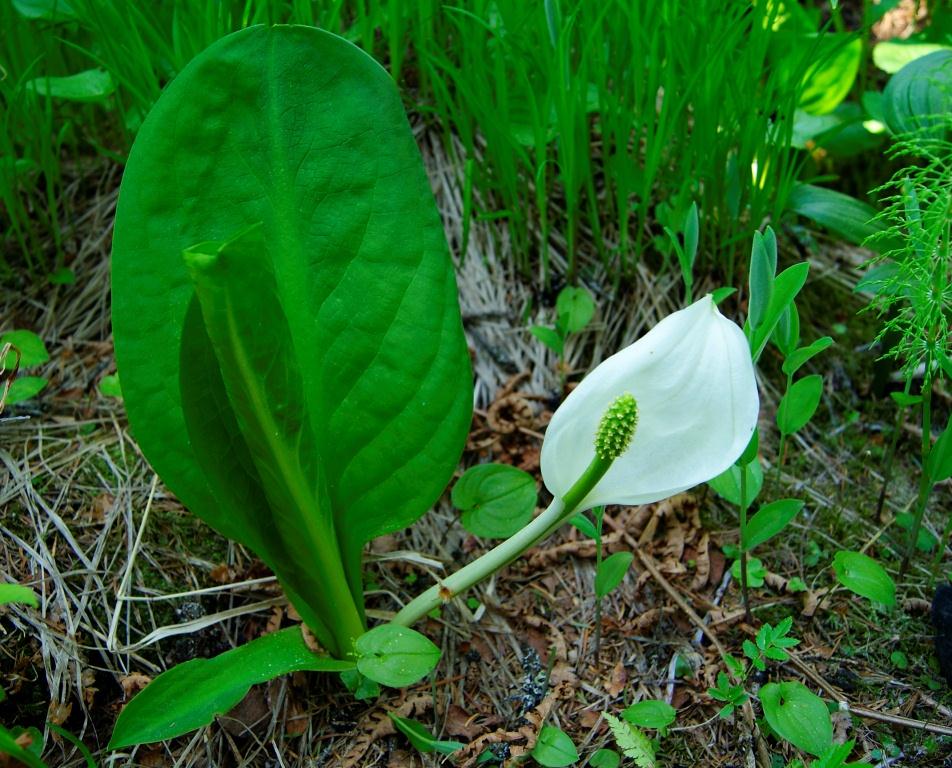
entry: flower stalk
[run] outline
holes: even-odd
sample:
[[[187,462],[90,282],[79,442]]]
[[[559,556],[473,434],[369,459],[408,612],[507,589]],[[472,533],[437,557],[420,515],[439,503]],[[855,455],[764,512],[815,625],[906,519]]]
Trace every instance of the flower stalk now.
[[[631,393],[624,393],[616,399],[603,415],[595,440],[595,455],[588,466],[563,498],[556,497],[544,511],[516,534],[417,597],[396,614],[392,623],[410,626],[437,607],[482,581],[515,560],[526,551],[555,531],[571,518],[579,506],[605,475],[615,460],[627,450],[637,426],[637,404]]]

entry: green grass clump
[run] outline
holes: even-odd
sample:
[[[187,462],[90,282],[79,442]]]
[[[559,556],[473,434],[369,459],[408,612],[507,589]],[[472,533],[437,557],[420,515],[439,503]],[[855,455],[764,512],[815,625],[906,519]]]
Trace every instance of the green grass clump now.
[[[22,259],[32,271],[51,271],[62,262],[64,169],[73,159],[96,152],[121,160],[160,90],[201,50],[226,33],[256,23],[306,23],[337,32],[368,50],[388,67],[416,111],[432,116],[448,137],[456,137],[464,148],[457,160],[465,201],[466,233],[473,218],[505,220],[517,268],[548,283],[554,246],[571,279],[578,273],[579,252],[598,255],[617,283],[646,255],[666,265],[673,254],[663,227],[676,231],[693,202],[705,218],[699,252],[732,280],[735,253],[744,250],[753,231],[781,215],[802,158],[791,145],[794,112],[800,104],[806,75],[837,48],[780,12],[780,4],[725,0],[606,0],[602,2],[491,0],[418,1],[270,0],[139,3],[132,0],[51,0],[0,6],[2,64],[6,75],[0,83],[0,197],[10,238],[0,268]],[[84,99],[35,91],[30,81],[92,72],[108,80],[102,93]]]

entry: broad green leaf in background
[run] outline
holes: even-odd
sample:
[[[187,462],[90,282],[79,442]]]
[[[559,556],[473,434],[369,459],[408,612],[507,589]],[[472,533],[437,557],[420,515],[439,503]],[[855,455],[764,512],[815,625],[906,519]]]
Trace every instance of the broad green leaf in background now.
[[[861,105],[864,112],[869,119],[880,124],[879,129],[884,130],[885,126],[884,97],[882,91],[866,91],[862,94],[861,101]]]
[[[600,599],[606,596],[620,584],[633,560],[633,553],[622,551],[613,554],[603,560],[598,567],[595,579],[595,589],[596,597]]]
[[[948,115],[952,108],[952,48],[943,48],[909,62],[892,76],[883,93],[883,107],[886,123],[891,133],[900,134],[911,132],[924,133],[941,139],[948,129]]]
[[[15,603],[25,604],[37,608],[39,607],[38,599],[33,590],[20,584],[8,583],[0,583],[0,605]]]
[[[73,75],[53,77],[39,77],[27,82],[25,88],[41,96],[49,96],[56,99],[81,102],[103,102],[111,96],[116,87],[111,76],[107,71],[99,69],[91,69]]]
[[[875,44],[872,53],[872,58],[875,65],[880,69],[889,74],[894,74],[900,70],[909,63],[929,54],[942,50],[952,50],[949,46],[936,43],[919,43],[902,40],[886,40]]]
[[[741,501],[740,496],[740,490],[741,468],[735,464],[723,473],[713,479],[708,483],[716,493],[730,503],[739,506]],[[745,466],[746,480],[747,503],[751,504],[758,496],[763,484],[763,470],[756,455],[753,460]]]
[[[530,753],[534,760],[546,768],[562,768],[573,764],[579,760],[579,754],[570,737],[557,727],[544,724],[535,745]]]
[[[733,287],[726,287],[715,288],[711,293],[712,298],[715,304],[719,305],[720,303],[733,294],[736,293],[737,289]]]
[[[333,655],[343,655],[363,629],[351,614],[363,612],[361,552],[367,540],[412,524],[442,492],[455,468],[469,427],[472,395],[469,362],[459,314],[454,272],[424,169],[393,81],[371,58],[339,37],[306,26],[256,27],[226,36],[198,56],[173,80],[143,123],[126,166],[117,209],[113,253],[113,329],[125,403],[138,443],[158,474],[187,507],[222,533],[251,547],[274,570],[308,625]],[[220,356],[264,366],[257,374],[223,369]],[[270,448],[255,441],[268,420],[283,427]],[[336,551],[349,588],[341,595],[339,574],[321,573]],[[194,285],[182,255],[189,250]],[[241,271],[247,268],[261,281],[258,287]],[[240,316],[238,312],[265,312],[261,317]],[[204,284],[202,306],[195,286]]]
[[[823,389],[823,377],[817,373],[795,381],[784,395],[779,405],[776,418],[778,427],[783,434],[788,435],[795,433],[800,429],[811,419],[819,404]]]
[[[676,720],[676,709],[662,700],[644,700],[631,705],[621,712],[622,718],[628,722],[639,727],[664,730]]]
[[[396,688],[414,684],[431,672],[439,660],[441,651],[429,639],[414,630],[394,624],[385,624],[373,628],[358,638],[354,646],[357,668],[360,673],[380,684]]]
[[[241,701],[252,685],[270,680],[280,675],[298,671],[341,671],[353,668],[355,663],[318,656],[306,646],[300,625],[266,635],[213,658],[197,658],[178,665],[156,677],[123,708],[114,728],[108,747],[112,750],[136,744],[153,742],[172,738],[211,723],[216,715],[223,715]]]
[[[767,541],[782,531],[793,519],[797,515],[804,505],[802,500],[789,498],[776,500],[762,507],[751,517],[742,533],[742,543],[746,550],[751,550]]]
[[[567,287],[561,290],[556,301],[556,308],[559,327],[567,333],[575,333],[584,329],[594,316],[595,304],[591,294],[583,287]]]
[[[515,467],[508,465],[489,463],[474,466],[467,470],[454,485],[451,495],[452,504],[463,512],[461,522],[465,529],[476,536],[494,538],[508,538],[530,522],[537,502],[537,491],[535,482],[531,475]]]
[[[876,212],[872,207],[848,195],[831,189],[803,183],[798,183],[793,186],[788,202],[789,209],[828,229],[835,234],[856,245],[861,245],[869,237],[883,231],[885,225],[874,219]]]
[[[804,86],[801,92],[799,106],[811,114],[822,115],[832,112],[849,93],[856,78],[862,58],[862,42],[856,35],[826,32],[822,36],[822,44],[816,54],[817,62],[804,76]]]
[[[793,376],[803,365],[815,356],[825,350],[832,345],[833,341],[831,337],[827,336],[818,339],[806,346],[795,350],[785,360],[782,366],[783,372],[789,376]]]
[[[41,392],[46,386],[48,382],[47,378],[35,376],[19,376],[10,384],[5,402],[9,405],[11,405],[31,399]]]
[[[12,5],[19,14],[26,18],[50,21],[66,21],[76,19],[77,15],[70,0],[12,0]]]
[[[397,729],[407,737],[413,747],[422,753],[431,753],[450,754],[464,747],[463,742],[453,741],[445,741],[436,739],[422,723],[412,719],[399,717],[392,712],[387,713]]]
[[[869,110],[878,107],[877,100],[881,100],[881,93],[867,92],[864,96],[863,104],[852,102],[841,103],[831,113],[823,115],[812,115],[802,110],[796,110],[791,144],[798,148],[812,150],[819,148],[837,160],[850,158],[877,147],[885,142],[885,125],[877,118],[882,116],[881,110],[871,114]]]
[[[895,604],[895,583],[882,566],[874,559],[862,553],[847,551],[839,551],[834,555],[833,567],[837,580],[846,588],[861,596],[890,607]]]
[[[42,364],[50,360],[48,351],[42,339],[36,334],[27,330],[16,330],[3,333],[0,337],[0,347],[7,343],[11,344],[16,347],[20,354],[19,364],[21,369],[31,368]],[[15,354],[11,358],[11,363],[15,358]]]
[[[869,269],[857,282],[853,292],[867,292],[874,295],[892,295],[896,293],[895,289],[896,283],[895,277],[899,271],[899,265],[892,261],[884,261]]]
[[[830,714],[824,702],[800,682],[791,681],[779,683],[768,683],[760,689],[759,695],[766,720],[778,735],[798,748],[817,757],[826,751],[832,743],[833,734]]]

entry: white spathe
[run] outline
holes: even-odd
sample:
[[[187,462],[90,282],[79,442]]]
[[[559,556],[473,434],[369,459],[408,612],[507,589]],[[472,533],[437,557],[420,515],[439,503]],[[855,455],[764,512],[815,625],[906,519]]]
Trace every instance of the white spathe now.
[[[667,317],[636,342],[602,362],[569,395],[555,413],[547,429],[541,453],[541,469],[545,485],[554,496],[561,499],[590,464],[595,454],[594,440],[601,417],[616,398],[627,392],[634,396],[638,406],[638,423],[632,442],[576,509],[580,511],[604,504],[635,505],[657,501],[707,481],[729,468],[745,449],[758,422],[759,398],[748,342],[739,326],[721,315],[710,295]]]

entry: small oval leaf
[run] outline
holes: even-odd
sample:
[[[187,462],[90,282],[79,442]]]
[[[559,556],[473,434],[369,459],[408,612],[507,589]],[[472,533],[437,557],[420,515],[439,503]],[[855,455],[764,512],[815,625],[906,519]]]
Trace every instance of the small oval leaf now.
[[[790,354],[785,360],[782,367],[783,372],[790,376],[794,375],[802,366],[816,355],[820,353],[832,345],[833,341],[831,337],[826,336],[818,339],[807,346],[797,349]]]
[[[589,765],[593,768],[617,768],[620,764],[620,756],[614,750],[603,748],[596,751],[589,760]]]
[[[562,768],[578,761],[579,755],[575,746],[570,737],[558,728],[550,725],[544,725],[533,749],[531,755],[534,760],[546,768]]]
[[[441,651],[430,640],[418,632],[405,627],[392,624],[386,624],[374,628],[359,637],[355,643],[357,669],[361,674],[380,684],[396,688],[412,685],[430,673],[439,661]]]
[[[31,399],[42,391],[46,386],[48,382],[46,378],[35,376],[20,376],[11,383],[5,400],[6,404],[11,405]]]
[[[839,551],[834,555],[833,567],[837,580],[846,588],[861,596],[890,607],[895,604],[895,583],[882,566],[874,559],[862,553],[846,551]]]
[[[595,579],[595,588],[596,596],[600,599],[606,596],[620,584],[633,560],[633,554],[629,552],[616,552],[603,560],[599,566]]]
[[[571,333],[579,332],[585,328],[594,316],[595,304],[591,295],[585,288],[569,286],[563,289],[557,297],[556,306],[559,326],[566,332]]]
[[[762,544],[782,531],[794,518],[804,505],[804,501],[797,499],[780,499],[763,506],[748,522],[746,529],[741,532],[744,547],[749,551]]]
[[[803,427],[812,417],[819,403],[823,388],[823,378],[818,373],[796,380],[781,400],[777,414],[777,424],[781,432],[787,435],[791,435]]]
[[[0,347],[8,343],[13,345],[20,353],[19,365],[21,369],[28,369],[43,364],[49,360],[49,353],[42,339],[36,334],[27,330],[13,330],[0,335]]]
[[[38,599],[33,590],[28,587],[19,584],[11,583],[0,583],[0,605],[15,603],[25,604],[35,608],[39,607]]]
[[[657,700],[644,700],[627,707],[621,714],[623,719],[634,725],[646,728],[659,729],[664,729],[676,720],[676,710],[670,705],[663,701]]]
[[[537,491],[534,479],[526,472],[508,465],[491,463],[477,465],[467,470],[454,485],[451,495],[452,504],[463,511],[461,522],[465,529],[476,536],[494,538],[506,538],[514,534],[530,521],[537,502]]]

